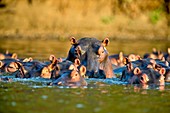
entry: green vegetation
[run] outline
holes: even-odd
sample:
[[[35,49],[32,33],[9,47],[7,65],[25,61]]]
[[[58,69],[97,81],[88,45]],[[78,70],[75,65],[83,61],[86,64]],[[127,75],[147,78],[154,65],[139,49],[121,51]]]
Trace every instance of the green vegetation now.
[[[162,9],[160,8],[158,9],[156,9],[150,13],[150,19],[153,24],[157,24],[157,22],[161,19]]]
[[[105,16],[101,18],[102,23],[106,24],[110,24],[113,20],[113,16]]]

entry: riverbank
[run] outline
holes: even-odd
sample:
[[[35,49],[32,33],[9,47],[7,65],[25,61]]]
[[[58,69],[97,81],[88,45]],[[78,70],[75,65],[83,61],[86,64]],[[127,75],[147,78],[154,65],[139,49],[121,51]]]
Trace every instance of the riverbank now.
[[[40,31],[36,30],[38,31],[27,31],[19,32],[19,33],[16,31],[0,31],[0,39],[8,39],[33,40],[54,40],[65,41],[69,39],[69,37],[73,36],[77,38],[78,39],[84,37],[94,37],[100,39],[102,39],[106,37],[109,37],[110,40],[165,40],[169,41],[170,39],[170,34],[164,32],[159,32],[159,30],[155,30],[151,31],[150,30],[146,31],[132,31],[126,32],[128,31],[122,32],[115,32],[99,31],[93,30],[84,32],[70,33],[64,33],[52,31]]]
[[[70,1],[64,0],[56,0],[40,1],[27,0],[9,1],[1,0],[0,4],[5,7],[0,7],[0,38],[11,38],[40,39],[55,39],[64,40],[71,36],[80,37],[88,36],[93,37],[97,37],[102,39],[105,37],[109,37],[112,39],[153,39],[157,39],[170,40],[170,19],[169,8],[167,4],[164,0],[115,0],[108,0],[107,2],[103,0],[84,0],[80,1],[74,0]]]

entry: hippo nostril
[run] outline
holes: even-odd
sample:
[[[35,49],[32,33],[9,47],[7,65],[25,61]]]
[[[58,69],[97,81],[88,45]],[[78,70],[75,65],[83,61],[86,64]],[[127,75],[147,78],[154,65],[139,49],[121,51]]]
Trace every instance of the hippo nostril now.
[[[142,82],[144,79],[142,76],[141,78]]]
[[[78,76],[78,74],[75,74],[75,76]]]

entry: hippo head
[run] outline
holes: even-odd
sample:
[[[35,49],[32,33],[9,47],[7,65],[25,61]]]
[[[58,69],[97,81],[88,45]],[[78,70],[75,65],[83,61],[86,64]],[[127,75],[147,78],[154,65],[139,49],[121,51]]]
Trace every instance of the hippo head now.
[[[83,51],[81,47],[79,42],[73,37],[71,37],[70,40],[72,46],[69,51],[68,58],[67,59],[73,62],[75,62],[73,61],[77,58],[81,59],[80,58],[84,52]]]
[[[97,52],[98,60],[100,63],[104,61],[105,61],[105,60],[108,56],[108,52],[106,48],[105,48],[109,43],[109,39],[107,38],[105,38],[102,42],[101,46],[98,48]]]
[[[19,69],[19,65],[20,66],[18,62],[11,62],[6,68],[6,72],[10,72],[11,73],[15,72]]]
[[[44,66],[41,72],[40,77],[45,78],[46,78],[50,79],[51,77],[51,69],[50,69],[46,66],[45,68]]]
[[[130,78],[132,79],[129,79],[129,82],[132,84],[143,84],[141,85],[150,84],[163,85],[165,83],[164,78],[166,77],[162,76],[165,74],[165,69],[163,68],[161,68],[159,72],[156,71],[152,69],[142,70],[138,67],[136,67],[133,72],[134,75]]]
[[[54,73],[53,72],[57,73],[61,70],[60,69],[57,63],[60,62],[54,55],[50,55],[49,59],[51,63],[48,65],[43,67],[41,71],[40,77],[49,79],[54,77],[55,76],[59,76],[57,75],[53,75]]]
[[[85,75],[86,71],[86,67],[84,66],[82,66],[78,69],[73,69],[73,66],[69,68],[73,70],[68,70],[63,73],[58,79],[53,82],[52,81],[52,85],[56,85],[61,86],[59,85],[66,86],[74,87],[77,86],[75,87],[87,86],[87,82],[85,80],[83,76]]]
[[[77,41],[73,36],[72,38],[71,36],[70,41],[72,45],[72,46],[69,51],[68,57],[67,59],[73,62],[74,62],[75,59],[78,58],[82,61],[83,60],[87,58],[85,57],[98,57],[99,62],[103,61],[104,59],[108,54],[108,53],[105,47],[109,44],[109,40],[110,39],[106,38],[102,41],[100,41],[94,38],[90,38],[84,37],[86,38],[81,38],[81,39]],[[89,56],[92,55],[94,56]]]
[[[24,78],[26,73],[27,73],[27,72],[24,67],[23,64],[17,61],[15,62],[10,62],[9,65],[6,66],[5,69],[6,72],[14,74],[16,77]]]

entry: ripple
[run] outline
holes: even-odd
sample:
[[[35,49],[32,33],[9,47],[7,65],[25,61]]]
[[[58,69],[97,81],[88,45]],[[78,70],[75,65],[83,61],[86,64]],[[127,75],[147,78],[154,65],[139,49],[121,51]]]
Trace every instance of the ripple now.
[[[84,105],[79,103],[80,104],[76,104],[76,108],[84,108]]]
[[[13,106],[16,106],[16,102],[12,101],[14,102],[11,102],[12,107]]]
[[[96,107],[95,109],[94,107],[94,112],[98,112],[102,110],[101,109],[100,107]]]
[[[45,100],[49,97],[46,95],[42,95],[41,98]]]

